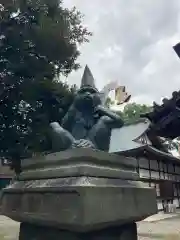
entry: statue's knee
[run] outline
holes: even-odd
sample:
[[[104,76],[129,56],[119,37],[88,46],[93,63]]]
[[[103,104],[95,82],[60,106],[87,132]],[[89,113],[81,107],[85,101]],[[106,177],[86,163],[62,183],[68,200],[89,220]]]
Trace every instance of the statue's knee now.
[[[99,126],[105,126],[108,121],[109,121],[109,117],[105,116],[102,117],[98,120],[97,125],[97,126],[101,127]]]
[[[52,132],[59,133],[59,134],[66,131],[65,129],[61,127],[61,125],[57,122],[53,122],[51,123],[50,124],[50,131]]]
[[[58,122],[52,122],[51,124],[50,122],[50,127],[53,129],[57,129],[62,128]]]

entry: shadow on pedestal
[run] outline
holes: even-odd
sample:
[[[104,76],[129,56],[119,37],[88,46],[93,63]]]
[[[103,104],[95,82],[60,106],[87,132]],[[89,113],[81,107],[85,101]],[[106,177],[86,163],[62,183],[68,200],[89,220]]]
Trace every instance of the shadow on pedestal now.
[[[25,223],[21,223],[19,240],[51,240],[49,239],[56,240],[137,240],[137,230],[136,223],[133,223],[129,224],[119,227],[113,227],[105,229],[99,231],[95,231],[83,233],[79,233],[62,230],[58,230],[54,228],[46,227],[41,227],[30,224]]]

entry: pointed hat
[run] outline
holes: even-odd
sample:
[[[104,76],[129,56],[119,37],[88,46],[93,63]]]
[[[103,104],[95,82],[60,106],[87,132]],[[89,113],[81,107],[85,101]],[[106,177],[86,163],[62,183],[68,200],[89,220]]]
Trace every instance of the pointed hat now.
[[[90,89],[96,91],[94,92],[98,92],[97,88],[95,86],[95,81],[93,76],[88,66],[86,64],[83,75],[81,82],[80,90],[78,91],[82,91],[87,89],[88,90]]]

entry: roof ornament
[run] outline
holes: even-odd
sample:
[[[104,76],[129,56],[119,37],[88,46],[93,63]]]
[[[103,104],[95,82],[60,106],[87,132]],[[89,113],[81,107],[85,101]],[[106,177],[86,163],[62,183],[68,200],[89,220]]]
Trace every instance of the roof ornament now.
[[[179,58],[180,58],[180,42],[178,43],[174,46],[173,47],[174,50]]]

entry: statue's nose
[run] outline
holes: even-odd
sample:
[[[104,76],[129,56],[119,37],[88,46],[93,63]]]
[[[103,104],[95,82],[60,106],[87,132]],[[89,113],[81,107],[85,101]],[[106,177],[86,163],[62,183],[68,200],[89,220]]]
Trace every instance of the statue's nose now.
[[[87,96],[89,99],[91,96],[91,95],[88,91]]]

